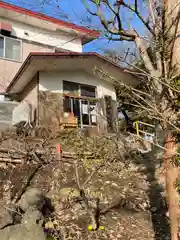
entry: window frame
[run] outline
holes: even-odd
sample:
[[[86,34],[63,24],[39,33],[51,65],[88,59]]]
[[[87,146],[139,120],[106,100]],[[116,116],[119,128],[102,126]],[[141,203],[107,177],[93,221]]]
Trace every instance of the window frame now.
[[[80,123],[81,128],[88,126],[97,126],[98,124],[98,119],[96,114],[96,120],[94,123],[92,120],[92,116],[95,114],[91,114],[91,112],[89,109],[89,108],[91,101],[94,103],[95,103],[95,109],[97,105],[97,86],[90,85],[86,84],[81,84],[81,83],[64,80],[63,81],[63,112],[66,113],[70,113],[74,112],[73,102],[75,99],[79,101],[79,113],[80,115],[78,119],[78,126]],[[67,84],[73,84],[77,86],[78,86],[78,93],[77,95],[71,94],[66,94],[64,91],[64,83]],[[82,96],[81,93],[81,86],[88,87],[92,89],[94,89],[95,97]],[[87,100],[88,114],[84,114],[82,111],[82,102]],[[67,111],[66,112],[64,106],[64,101],[66,98],[70,101],[68,105],[69,105],[67,109],[69,110]],[[82,118],[86,115],[88,115],[88,124],[84,123],[84,119]],[[85,103],[84,105],[86,105]],[[87,116],[86,117],[87,119]]]
[[[3,53],[3,57],[0,56],[0,59],[2,59],[10,61],[17,62],[21,63],[22,61],[22,40],[20,39],[15,38],[2,35],[3,34],[0,34],[0,38],[3,38],[4,40],[4,44],[3,48],[4,46]],[[5,57],[6,43],[6,39],[10,39],[20,42],[20,60],[17,60]]]
[[[90,99],[88,100],[93,99],[97,99],[97,86],[90,85],[78,83],[79,82],[75,82],[64,80],[63,81],[63,95],[66,96],[77,98],[82,99],[88,99],[86,100]],[[72,84],[77,85],[78,89],[78,93],[74,95],[75,94],[66,94],[64,91],[64,83],[68,84],[68,83]],[[89,88],[87,87],[94,89],[95,91],[94,90],[95,94],[95,97],[82,96],[81,93],[81,87],[83,87],[83,86]]]
[[[90,99],[96,99],[97,97],[97,87],[95,86],[83,84],[79,84],[79,87],[80,97]],[[94,97],[88,96],[83,96],[82,93],[81,87],[94,89]]]

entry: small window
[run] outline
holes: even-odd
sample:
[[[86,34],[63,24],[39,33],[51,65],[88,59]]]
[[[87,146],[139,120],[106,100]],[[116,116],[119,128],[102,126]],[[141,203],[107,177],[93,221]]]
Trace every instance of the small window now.
[[[4,56],[4,38],[2,37],[0,37],[0,57],[3,58]]]
[[[15,39],[9,38],[6,37],[5,40],[5,58],[17,61],[21,61],[21,43],[20,41]]]
[[[20,40],[7,37],[1,36],[0,37],[0,57],[3,58],[10,60],[19,61],[21,61],[22,58],[21,53],[22,44]]]

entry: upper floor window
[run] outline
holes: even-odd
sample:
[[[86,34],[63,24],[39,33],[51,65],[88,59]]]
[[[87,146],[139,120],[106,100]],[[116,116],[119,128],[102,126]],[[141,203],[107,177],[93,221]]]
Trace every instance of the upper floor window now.
[[[19,61],[19,63],[22,59],[22,41],[20,40],[0,35],[0,58],[2,58],[10,60]]]

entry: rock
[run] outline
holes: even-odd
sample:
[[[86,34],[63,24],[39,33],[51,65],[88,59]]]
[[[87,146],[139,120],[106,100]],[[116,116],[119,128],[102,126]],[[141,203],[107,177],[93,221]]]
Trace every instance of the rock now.
[[[13,224],[13,219],[12,217],[8,212],[3,206],[1,206],[0,211],[0,229],[4,228],[5,226]]]
[[[34,226],[32,225],[37,224],[41,226],[42,226],[44,221],[43,214],[38,210],[34,207],[31,206],[31,208],[30,206],[24,214],[21,222],[21,224],[27,225],[26,224],[29,226]]]
[[[0,229],[1,229],[7,226],[20,223],[21,221],[21,215],[17,206],[13,204],[9,204],[5,206],[4,205],[0,207]]]
[[[18,206],[14,204],[8,204],[6,210],[7,208],[7,211],[11,216],[13,220],[13,224],[17,224],[21,222],[21,217],[22,219],[21,212]]]
[[[35,188],[29,188],[22,196],[18,203],[18,205],[24,212],[30,207],[34,207],[40,211],[41,211],[43,206],[45,202],[44,197],[42,193],[39,189]]]
[[[31,207],[29,207],[24,215],[23,214],[22,222],[23,223],[7,227],[2,230],[0,230],[0,239],[7,240],[46,240],[46,238],[45,234],[42,229],[43,219],[42,213],[35,208]]]
[[[31,228],[29,228],[28,224],[27,226],[22,224],[17,224],[19,225],[10,226],[0,231],[0,239],[7,240],[42,240],[46,240],[46,237],[44,233],[42,228],[41,227],[37,225],[31,226]]]
[[[118,187],[118,184],[117,184],[113,182],[111,185],[114,187]]]

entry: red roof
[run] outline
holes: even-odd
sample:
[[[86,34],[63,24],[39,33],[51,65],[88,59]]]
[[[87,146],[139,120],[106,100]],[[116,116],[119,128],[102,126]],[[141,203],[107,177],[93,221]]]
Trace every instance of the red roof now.
[[[97,38],[98,38],[100,34],[99,32],[95,30],[91,30],[87,28],[76,25],[72,23],[66,22],[62,20],[61,20],[36,12],[26,9],[25,9],[21,7],[12,5],[8,3],[0,1],[0,8],[2,8],[19,13],[33,17],[39,19],[54,23],[55,24],[59,24],[57,25],[63,26],[68,28],[73,29],[82,33],[91,35],[92,37]]]

